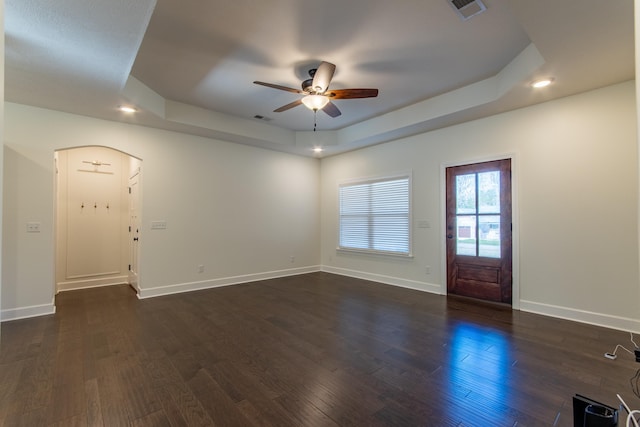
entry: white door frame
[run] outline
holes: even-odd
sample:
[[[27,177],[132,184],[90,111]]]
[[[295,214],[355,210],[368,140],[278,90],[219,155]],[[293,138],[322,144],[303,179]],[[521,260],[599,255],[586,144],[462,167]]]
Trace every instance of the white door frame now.
[[[140,291],[140,275],[139,270],[140,248],[140,241],[133,242],[134,237],[139,238],[140,234],[137,230],[141,229],[140,201],[140,187],[142,183],[142,174],[141,167],[138,167],[129,177],[128,183],[129,185],[129,207],[128,211],[129,219],[129,268],[128,274],[129,278],[129,282],[139,295]],[[137,188],[135,192],[135,200],[133,199],[131,189],[132,189],[131,182],[135,177],[137,180]],[[132,203],[135,203],[136,213],[136,220],[132,221],[131,217],[132,211]],[[131,268],[136,268],[134,273]]]
[[[141,158],[116,148],[106,145],[93,145],[83,145],[59,148],[54,149],[53,154],[53,173],[54,189],[53,193],[54,198],[53,217],[53,242],[52,246],[54,262],[54,266],[52,286],[54,295],[58,294],[57,283],[57,277],[58,237],[57,217],[58,203],[58,160],[57,153],[61,151],[92,147],[99,147],[117,151],[133,159],[142,160]],[[141,191],[140,189],[138,203],[138,214],[139,222],[142,223]],[[135,291],[139,293],[140,273],[138,271],[138,287]],[[140,258],[141,246],[139,243],[138,248],[138,261]],[[137,168],[137,173],[141,175],[141,166]],[[55,311],[55,297],[54,299],[54,313]],[[139,185],[142,185],[140,178]],[[129,172],[127,175],[131,175]]]

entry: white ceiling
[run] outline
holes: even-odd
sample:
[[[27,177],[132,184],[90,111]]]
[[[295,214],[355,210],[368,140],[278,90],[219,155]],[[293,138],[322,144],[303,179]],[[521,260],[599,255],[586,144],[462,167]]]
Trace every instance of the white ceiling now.
[[[468,20],[461,20],[447,0],[223,0],[5,0],[5,100],[105,119],[136,123],[311,156],[310,146],[323,145],[328,155],[612,84],[634,78],[633,0],[483,0],[488,10]],[[321,60],[338,65],[330,88],[379,88],[378,98],[334,101],[343,113],[337,119],[318,112],[318,133],[313,133],[314,114],[302,106],[277,114],[272,110],[297,99],[299,95],[252,84],[255,79],[295,88]],[[528,85],[534,78],[551,75],[555,84],[535,93]],[[115,106],[133,102],[141,111],[134,117],[122,115]],[[254,119],[255,114],[271,120]]]

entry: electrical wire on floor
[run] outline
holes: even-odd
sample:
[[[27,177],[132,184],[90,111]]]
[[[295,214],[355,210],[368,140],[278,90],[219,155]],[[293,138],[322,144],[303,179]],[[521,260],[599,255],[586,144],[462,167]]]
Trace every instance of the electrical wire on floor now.
[[[605,357],[609,359],[615,360],[617,357],[617,350],[621,348],[627,352],[633,355],[635,355],[635,353],[622,345],[618,344],[615,348],[613,352],[608,352],[604,354]],[[639,348],[635,341],[634,342],[634,337],[632,332],[630,332],[630,340],[632,344],[633,344],[635,349]]]
[[[630,340],[634,347],[634,352],[619,344],[617,345],[612,353],[606,353],[603,355],[607,358],[614,360],[617,358],[617,351],[621,348],[635,357],[638,362],[638,352],[640,349],[634,339],[633,332],[630,332]],[[640,410],[631,410],[620,396],[621,395],[617,395],[628,414],[626,423],[627,427],[640,427],[640,426],[636,418],[640,414]],[[640,398],[640,369],[638,369],[633,377],[630,378],[630,385],[633,392],[636,397]]]
[[[617,396],[628,415],[627,414],[626,423],[626,427],[640,427],[636,418],[640,414],[640,410],[631,410],[629,407],[620,395],[621,394],[617,394]]]
[[[638,369],[635,374],[630,380],[631,387],[634,394],[639,398],[640,398],[640,369]]]

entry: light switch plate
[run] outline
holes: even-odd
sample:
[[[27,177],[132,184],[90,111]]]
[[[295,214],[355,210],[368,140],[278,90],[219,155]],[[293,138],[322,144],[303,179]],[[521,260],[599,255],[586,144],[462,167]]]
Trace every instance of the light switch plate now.
[[[165,221],[152,221],[151,224],[151,229],[166,229],[167,227],[167,222]]]
[[[27,222],[26,227],[26,231],[29,233],[39,233],[40,231],[41,223],[39,222]]]

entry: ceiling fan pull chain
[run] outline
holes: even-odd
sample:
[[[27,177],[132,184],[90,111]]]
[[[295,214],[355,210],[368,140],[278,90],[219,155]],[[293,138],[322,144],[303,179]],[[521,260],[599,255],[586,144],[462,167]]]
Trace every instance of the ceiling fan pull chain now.
[[[313,131],[316,132],[317,122],[317,109],[314,109],[314,127]]]

